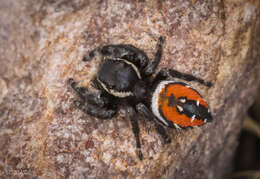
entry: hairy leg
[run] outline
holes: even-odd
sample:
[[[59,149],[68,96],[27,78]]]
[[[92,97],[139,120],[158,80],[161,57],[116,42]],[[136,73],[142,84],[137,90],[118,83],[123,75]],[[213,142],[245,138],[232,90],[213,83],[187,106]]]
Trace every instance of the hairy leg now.
[[[153,84],[157,83],[159,81],[164,80],[170,77],[174,78],[178,78],[186,81],[194,81],[199,82],[199,83],[208,87],[211,87],[212,85],[212,83],[211,82],[207,82],[200,78],[198,78],[192,75],[179,72],[175,70],[171,69],[164,68],[160,70],[160,71],[156,76],[153,81]]]
[[[137,119],[136,118],[136,113],[133,107],[129,106],[127,106],[126,109],[127,114],[129,119],[130,119],[132,127],[133,132],[135,136],[136,142],[137,153],[140,160],[144,159],[143,158],[143,155],[141,151],[141,145],[139,135],[140,132]]]
[[[156,129],[159,134],[160,134],[163,139],[165,143],[171,143],[171,139],[170,138],[167,134],[165,128],[160,124],[156,123]]]
[[[88,90],[88,88],[82,87],[78,87],[76,82],[72,79],[69,79],[68,82],[70,86],[74,89],[81,99],[81,101],[74,101],[75,106],[77,107],[86,113],[92,116],[102,119],[107,119],[111,118],[118,112],[118,108],[116,106],[115,101],[114,101],[105,94],[104,93],[98,94],[93,93]],[[87,101],[87,107],[85,104]]]
[[[162,50],[163,52],[162,46],[164,41],[163,37],[159,37],[157,45],[157,50],[155,54],[154,60],[151,61],[146,67],[144,71],[145,75],[148,76],[152,75],[155,71],[157,67],[161,60],[162,54]]]
[[[117,114],[118,110],[117,108],[113,108],[99,107],[95,105],[89,104],[86,106],[83,102],[79,101],[74,101],[75,106],[80,109],[87,114],[91,116],[97,117],[97,118],[105,120],[106,119],[110,119],[115,115]]]
[[[110,103],[110,99],[107,95],[98,93],[93,93],[88,90],[88,88],[84,87],[78,87],[76,82],[71,78],[68,81],[69,84],[79,96],[83,101],[87,101],[87,103],[95,105],[99,107],[103,107],[109,104]]]
[[[149,119],[151,119],[155,121],[156,129],[157,131],[161,136],[164,140],[165,143],[170,143],[171,141],[170,137],[167,134],[163,126],[158,121],[153,114],[144,104],[140,103],[136,106],[137,111],[145,117]]]
[[[119,44],[115,45],[108,45],[101,47],[97,48],[93,50],[86,56],[84,56],[82,60],[86,62],[92,60],[95,56],[98,53],[102,55],[103,57],[108,58],[115,58],[124,59],[132,63],[138,67],[138,68],[143,69],[146,67],[149,60],[145,52],[131,45],[125,44]]]

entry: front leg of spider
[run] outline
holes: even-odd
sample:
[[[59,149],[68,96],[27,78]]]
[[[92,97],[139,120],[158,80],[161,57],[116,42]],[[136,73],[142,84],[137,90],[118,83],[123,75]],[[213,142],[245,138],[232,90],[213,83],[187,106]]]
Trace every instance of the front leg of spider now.
[[[116,114],[118,110],[116,106],[112,104],[111,105],[110,98],[109,98],[103,94],[96,94],[89,91],[88,88],[84,87],[78,87],[76,82],[71,78],[68,81],[68,83],[72,88],[78,95],[81,99],[81,101],[75,100],[74,103],[75,106],[80,109],[84,112],[92,116],[96,117],[100,119],[108,119],[112,117]],[[85,102],[89,103],[87,104],[89,105],[85,106]]]
[[[74,103],[75,106],[84,112],[89,115],[103,120],[107,120],[110,119],[117,114],[118,110],[117,108],[112,108],[100,107],[90,104],[89,103],[86,107],[85,105],[86,104],[81,101],[79,101],[75,100]]]
[[[94,58],[97,53],[101,54],[104,58],[105,59],[124,60],[133,64],[137,67],[137,68],[142,69],[146,67],[149,60],[148,57],[145,52],[131,45],[127,44],[119,44],[117,45],[108,45],[101,47],[99,47],[91,51],[90,52],[87,56],[84,56],[82,60],[85,62],[89,61]]]
[[[90,104],[100,107],[104,107],[104,106],[109,104],[109,98],[103,93],[93,93],[88,90],[88,88],[84,87],[78,87],[78,86],[77,82],[73,81],[75,80],[71,78],[68,81],[68,82],[71,87],[78,95],[83,101],[85,101]]]
[[[132,128],[136,141],[137,154],[140,160],[144,159],[143,158],[143,155],[141,149],[141,145],[139,135],[140,129],[139,131],[138,121],[136,119],[136,113],[133,107],[129,106],[127,106],[126,109],[127,115],[131,122]]]

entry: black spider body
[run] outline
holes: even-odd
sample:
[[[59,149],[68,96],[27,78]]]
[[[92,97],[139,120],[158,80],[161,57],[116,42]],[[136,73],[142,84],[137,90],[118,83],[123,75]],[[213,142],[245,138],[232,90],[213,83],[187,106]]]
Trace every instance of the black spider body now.
[[[130,96],[132,95],[133,88],[137,81],[139,81],[141,77],[138,71],[134,70],[134,69],[130,63],[125,63],[127,62],[126,60],[116,59],[117,60],[112,59],[108,59],[103,63],[102,63],[99,69],[97,77],[98,82],[102,85],[105,90],[112,95],[113,95],[120,98]],[[107,70],[110,69],[112,70]]]
[[[72,79],[69,80],[71,87],[77,92],[82,101],[76,101],[75,104],[86,113],[92,116],[102,119],[111,119],[118,111],[119,104],[124,107],[131,122],[134,135],[135,135],[139,159],[143,158],[139,136],[139,129],[136,117],[137,113],[139,113],[146,117],[154,120],[158,132],[164,139],[167,144],[171,140],[166,133],[164,126],[180,128],[196,126],[201,125],[212,120],[206,101],[202,98],[198,92],[187,85],[173,80],[167,80],[170,78],[179,78],[188,81],[196,81],[207,86],[211,86],[211,83],[203,81],[202,79],[186,74],[181,73],[171,69],[162,69],[154,78],[152,76],[161,59],[163,39],[161,36],[158,41],[156,54],[154,60],[149,60],[146,54],[141,50],[131,45],[120,44],[118,45],[109,45],[98,48],[90,52],[88,56],[82,59],[87,62],[92,59],[96,53],[101,53],[102,59],[99,65],[97,73],[92,81],[94,87],[100,90],[100,93],[94,93],[85,87],[77,87],[77,83]],[[84,105],[87,101],[87,106]]]

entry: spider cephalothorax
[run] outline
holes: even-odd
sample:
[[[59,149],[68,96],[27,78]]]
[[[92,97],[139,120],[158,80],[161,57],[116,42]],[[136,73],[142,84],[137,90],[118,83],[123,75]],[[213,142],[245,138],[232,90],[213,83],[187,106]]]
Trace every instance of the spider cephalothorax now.
[[[155,54],[154,60],[150,61],[145,53],[141,50],[131,45],[122,44],[116,45],[107,45],[96,49],[90,52],[88,56],[84,57],[82,61],[86,61],[92,60],[96,53],[100,53],[102,58],[101,62],[99,65],[97,73],[92,81],[93,86],[99,90],[99,93],[93,93],[86,87],[78,87],[76,82],[72,79],[69,79],[69,83],[73,89],[77,92],[82,101],[76,101],[76,105],[85,112],[90,115],[102,119],[111,119],[118,111],[118,106],[121,105],[125,107],[128,116],[131,122],[133,131],[135,136],[138,156],[141,160],[143,158],[139,136],[139,129],[136,114],[139,113],[146,117],[154,120],[157,130],[167,144],[171,141],[164,128],[165,126],[169,127],[182,128],[201,125],[212,120],[208,105],[198,92],[186,84],[172,79],[177,78],[187,81],[196,81],[209,87],[212,84],[188,74],[184,74],[171,69],[161,69],[159,73],[154,77],[152,76],[161,59],[162,51],[163,38],[160,37],[157,44],[157,50]],[[87,106],[84,105],[87,101]]]

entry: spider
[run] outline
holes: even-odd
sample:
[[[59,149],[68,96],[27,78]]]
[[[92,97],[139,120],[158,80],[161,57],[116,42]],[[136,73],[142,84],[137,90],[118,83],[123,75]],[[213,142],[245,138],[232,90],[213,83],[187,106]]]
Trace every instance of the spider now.
[[[80,97],[81,101],[75,101],[75,105],[89,115],[103,120],[110,119],[118,113],[119,106],[123,106],[127,115],[131,122],[132,128],[136,141],[136,151],[140,160],[144,159],[141,150],[141,143],[139,137],[139,129],[138,122],[136,117],[138,113],[145,117],[155,121],[156,129],[163,139],[166,144],[172,141],[165,131],[165,127],[178,128],[185,128],[195,126],[199,126],[213,120],[207,103],[196,90],[184,83],[176,81],[176,79],[181,79],[185,81],[195,81],[210,88],[212,84],[194,76],[182,73],[172,69],[162,68],[153,78],[153,75],[161,59],[164,39],[163,37],[159,37],[157,44],[157,50],[153,60],[150,60],[144,51],[128,44],[108,45],[94,49],[88,55],[83,57],[83,61],[87,62],[93,59],[99,52],[101,60],[97,73],[92,81],[92,86],[98,90],[98,93],[91,92],[87,87],[79,87],[77,83],[71,77],[68,81],[70,85]]]

